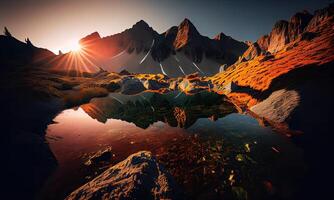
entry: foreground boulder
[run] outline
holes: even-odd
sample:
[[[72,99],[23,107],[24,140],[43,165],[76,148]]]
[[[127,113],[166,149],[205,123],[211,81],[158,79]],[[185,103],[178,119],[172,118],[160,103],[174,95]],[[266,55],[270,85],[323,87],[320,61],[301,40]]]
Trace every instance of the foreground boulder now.
[[[172,178],[160,164],[159,165],[149,151],[141,151],[131,155],[123,161],[111,167],[94,179],[79,188],[73,192],[66,198],[67,200],[78,199],[156,199],[180,199],[180,195]]]

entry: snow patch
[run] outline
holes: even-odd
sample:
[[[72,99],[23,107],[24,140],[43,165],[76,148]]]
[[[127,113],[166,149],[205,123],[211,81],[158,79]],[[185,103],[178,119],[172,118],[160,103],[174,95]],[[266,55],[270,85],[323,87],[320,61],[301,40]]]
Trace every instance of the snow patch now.
[[[115,58],[120,56],[126,52],[126,50],[123,50],[123,51],[114,56],[108,59],[110,59],[111,60]]]
[[[202,70],[193,62],[193,65],[203,74],[204,74]]]
[[[159,63],[162,73],[167,76],[167,73],[165,72],[161,63]]]
[[[150,53],[155,42],[155,40],[153,39],[150,49],[140,62],[139,64],[142,64]]]
[[[179,67],[182,73],[186,76],[186,75],[182,67],[179,65]]]

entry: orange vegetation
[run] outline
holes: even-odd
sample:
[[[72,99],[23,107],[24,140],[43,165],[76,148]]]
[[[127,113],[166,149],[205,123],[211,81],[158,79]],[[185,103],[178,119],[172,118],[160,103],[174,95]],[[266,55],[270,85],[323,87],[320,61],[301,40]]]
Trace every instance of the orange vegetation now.
[[[168,78],[165,75],[161,74],[136,74],[135,77],[139,79],[154,80],[165,80]]]
[[[227,95],[231,101],[235,103],[238,106],[243,108],[244,107],[251,107],[257,104],[258,103],[257,100],[250,95],[246,93],[238,93],[235,92],[227,94]]]
[[[210,79],[215,83],[223,86],[233,81],[235,83],[240,86],[246,86],[259,91],[263,91],[269,88],[272,81],[276,78],[291,71],[291,70],[312,65],[319,66],[334,61],[334,44],[333,40],[334,36],[333,25],[333,18],[330,18],[312,30],[307,31],[315,33],[316,37],[309,40],[306,39],[302,40],[301,37],[292,43],[288,44],[284,49],[278,52],[268,59],[264,59],[266,56],[259,56],[249,61],[239,63],[232,66],[225,71],[216,75]],[[247,99],[246,95],[237,94],[233,95],[233,99],[236,96],[242,97],[241,100]]]

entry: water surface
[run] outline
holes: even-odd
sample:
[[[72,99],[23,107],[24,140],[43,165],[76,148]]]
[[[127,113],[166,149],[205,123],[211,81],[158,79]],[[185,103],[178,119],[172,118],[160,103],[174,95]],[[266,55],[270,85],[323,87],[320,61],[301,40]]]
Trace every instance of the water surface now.
[[[147,93],[130,96],[118,94],[111,94],[107,97],[94,99],[89,103],[74,109],[65,110],[54,119],[56,123],[48,126],[46,137],[59,165],[55,172],[46,185],[42,197],[48,199],[57,199],[65,196],[83,183],[91,179],[107,167],[124,159],[131,154],[141,150],[150,150],[175,178],[189,199],[207,197],[207,199],[218,199],[223,196],[235,198],[239,196],[251,198],[283,198],[291,196],[296,189],[299,178],[303,175],[304,165],[301,151],[288,138],[276,133],[269,127],[260,126],[257,120],[250,116],[237,113],[232,104],[226,101],[224,97],[216,94],[204,92],[191,96],[175,92],[167,94]],[[88,158],[97,151],[112,147],[112,159],[108,162],[98,166],[88,166],[84,165]],[[49,196],[56,193],[60,196]]]

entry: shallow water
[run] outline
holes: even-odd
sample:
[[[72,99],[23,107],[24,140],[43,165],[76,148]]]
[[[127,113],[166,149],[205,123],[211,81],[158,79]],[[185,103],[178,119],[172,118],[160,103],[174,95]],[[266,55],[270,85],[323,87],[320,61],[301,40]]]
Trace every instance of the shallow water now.
[[[89,103],[74,109],[65,110],[53,119],[57,123],[48,125],[46,137],[59,165],[41,193],[41,199],[61,199],[82,184],[90,180],[108,166],[124,159],[131,154],[141,150],[150,150],[157,158],[170,172],[174,176],[187,197],[191,199],[197,198],[218,199],[222,197],[240,198],[283,198],[290,197],[297,188],[298,182],[304,171],[303,154],[288,138],[276,133],[269,127],[263,127],[259,125],[258,121],[250,116],[237,113],[232,104],[226,102],[223,96],[206,92],[190,96],[178,92],[166,94],[144,93],[139,95],[129,96],[118,94],[111,94],[107,97],[94,99]],[[91,154],[111,146],[113,155],[111,160],[96,167],[90,167],[83,165]]]

